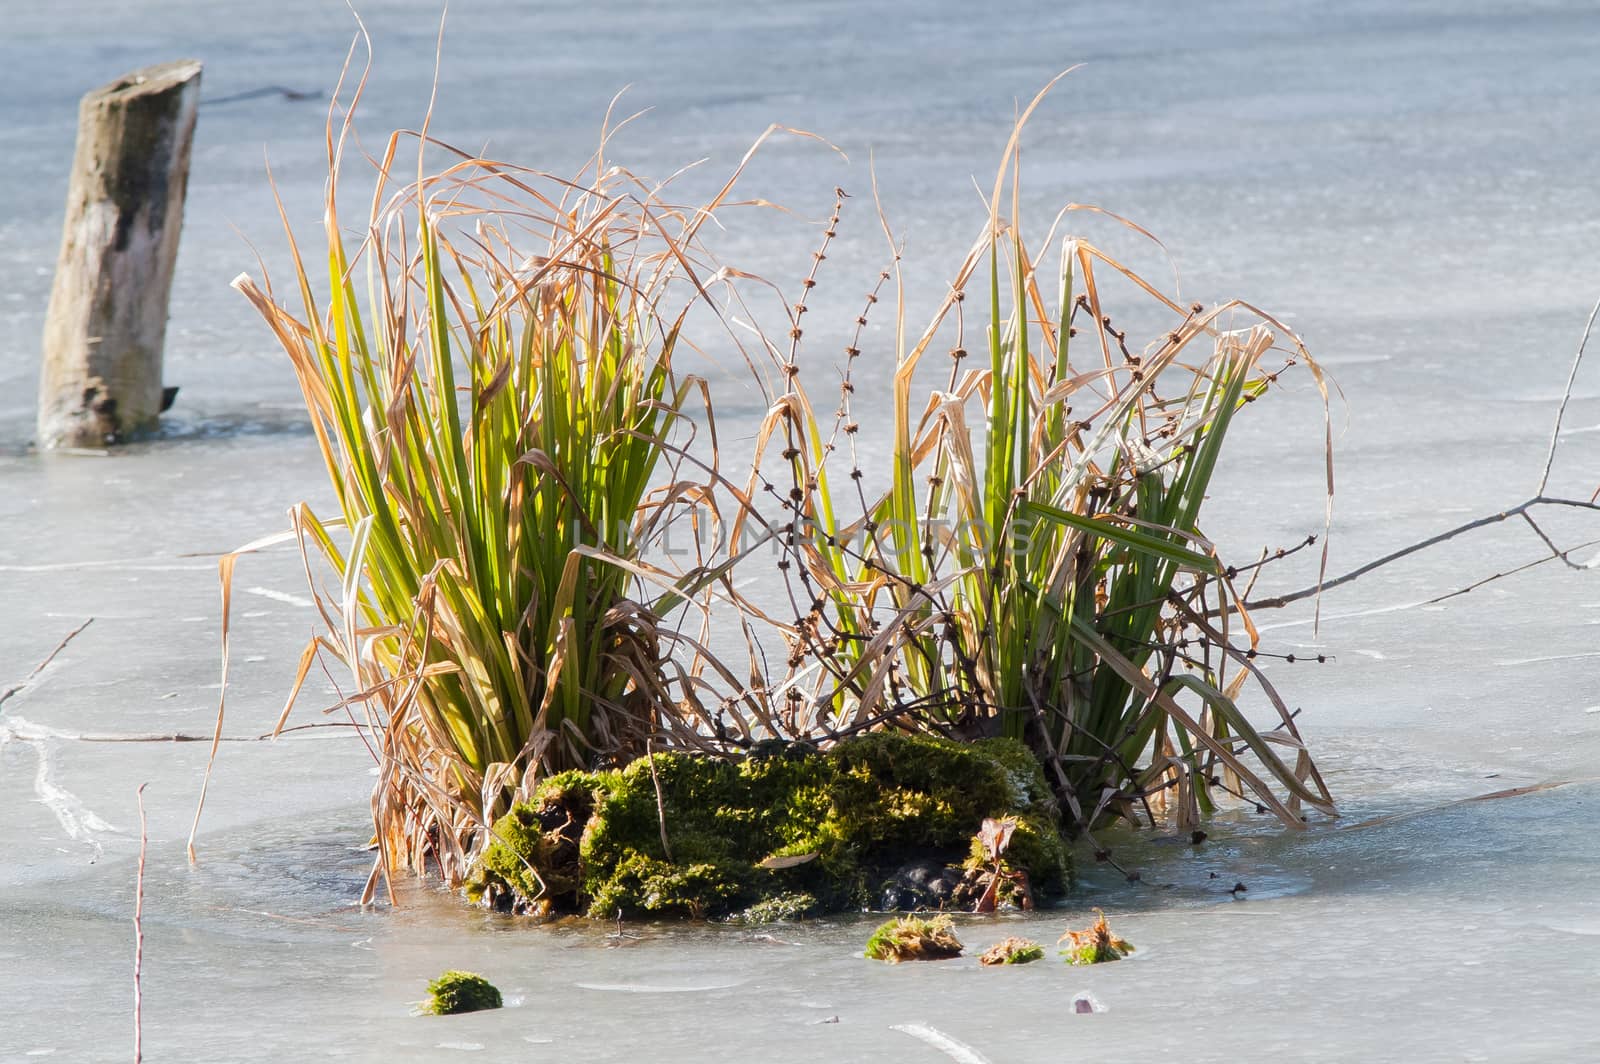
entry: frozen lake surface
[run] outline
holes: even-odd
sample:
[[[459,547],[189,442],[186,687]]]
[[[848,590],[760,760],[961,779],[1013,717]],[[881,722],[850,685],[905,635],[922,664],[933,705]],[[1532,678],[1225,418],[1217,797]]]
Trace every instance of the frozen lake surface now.
[[[95,620],[0,716],[0,1062],[128,1058],[137,784],[150,781],[143,1036],[149,1060],[488,1059],[950,1060],[928,1027],[995,1063],[1062,1059],[1568,1061],[1600,1057],[1591,1001],[1600,970],[1598,580],[1548,564],[1433,607],[1414,604],[1540,557],[1533,534],[1508,522],[1329,593],[1318,632],[1307,607],[1260,614],[1274,651],[1331,655],[1329,665],[1273,666],[1345,815],[1290,835],[1243,813],[1221,819],[1200,848],[1153,834],[1114,840],[1137,885],[1087,861],[1082,888],[1063,911],[961,925],[970,954],[1014,931],[1048,942],[1098,904],[1141,950],[1125,965],[979,970],[975,960],[893,969],[858,958],[869,924],[843,921],[753,931],[718,927],[526,927],[408,882],[401,908],[361,912],[369,761],[359,744],[321,732],[223,746],[195,870],[182,855],[206,744],[95,741],[153,734],[209,734],[218,689],[216,556],[280,525],[289,504],[327,491],[288,365],[228,280],[256,265],[247,237],[280,277],[286,262],[262,162],[267,155],[295,221],[316,223],[324,106],[252,90],[330,91],[353,27],[335,0],[260,4],[62,2],[7,11],[0,59],[0,691],[22,679],[71,629]],[[562,173],[583,161],[611,95],[650,109],[612,151],[634,170],[660,176],[703,156],[719,178],[770,122],[818,131],[851,157],[795,140],[776,144],[751,168],[746,191],[824,218],[836,184],[855,194],[830,263],[850,306],[882,265],[884,243],[870,208],[869,158],[924,300],[934,300],[983,220],[971,180],[991,177],[1015,106],[1068,64],[1084,62],[1035,117],[1025,148],[1027,192],[1036,223],[1069,199],[1133,217],[1164,239],[1190,299],[1244,298],[1285,315],[1343,390],[1335,409],[1337,484],[1332,573],[1533,494],[1571,353],[1600,285],[1600,17],[1588,3],[1061,4],[728,4],[539,5],[473,0],[451,12],[433,131],[452,142]],[[105,458],[29,452],[36,365],[80,93],[137,66],[190,54],[207,66],[167,353],[169,381],[183,388],[166,437]],[[1321,406],[1304,374],[1239,421],[1206,523],[1237,560],[1321,530]],[[296,558],[277,552],[240,565],[227,735],[247,739],[271,728],[311,625]],[[419,123],[430,90],[437,5],[419,0],[362,3],[377,55],[360,125],[374,151],[390,128]],[[1578,380],[1551,490],[1587,498],[1600,477],[1600,367]],[[815,233],[801,222],[730,225],[723,256],[791,283],[802,275]],[[482,971],[508,993],[507,1010],[445,1020],[408,1017],[427,980],[448,966]],[[717,367],[724,441],[748,442],[761,411],[752,388]],[[1567,513],[1545,525],[1564,547],[1600,537],[1600,521]],[[1298,588],[1315,574],[1310,551],[1267,573],[1274,590]],[[1156,271],[1151,250],[1101,224],[1090,234]],[[1526,796],[1459,802],[1488,792],[1562,781]],[[1108,1011],[1073,1014],[1081,990]]]

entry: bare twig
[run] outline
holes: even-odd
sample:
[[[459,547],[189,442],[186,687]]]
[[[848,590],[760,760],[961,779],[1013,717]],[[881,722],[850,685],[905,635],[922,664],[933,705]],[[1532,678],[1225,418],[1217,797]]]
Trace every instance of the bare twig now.
[[[1278,596],[1243,602],[1243,610],[1279,608],[1349,582],[1389,564],[1472,531],[1521,516],[1551,554],[1541,561],[1559,560],[1571,569],[1584,570],[1594,566],[1571,562],[1571,550],[1562,551],[1532,519],[1528,511],[1541,506],[1561,506],[1600,511],[1600,489],[1588,501],[1549,496],[1546,492],[1557,450],[1564,417],[1596,318],[1600,315],[1600,301],[1597,301],[1587,320],[1570,368],[1564,391],[1554,419],[1549,445],[1536,494],[1507,509],[1475,519],[1383,556],[1331,580],[1320,580],[1316,585]],[[1428,601],[1436,602],[1462,594],[1493,581],[1539,564],[1535,562],[1498,573],[1458,590]]]
[[[1596,317],[1600,312],[1600,301],[1597,301],[1588,318],[1578,347],[1571,366],[1562,399],[1559,405],[1553,428],[1545,465],[1535,495],[1543,495],[1546,490],[1555,457],[1565,411],[1570,400],[1575,382]]]
[[[365,728],[365,724],[342,721],[329,721],[303,724],[257,735],[226,735],[219,737],[210,735],[180,732],[166,733],[77,733],[49,729],[49,736],[53,739],[93,743],[166,743],[215,742],[238,743],[274,742],[283,734],[294,732],[329,729],[358,730]]]
[[[1572,568],[1584,570],[1594,567],[1593,562],[1581,565],[1570,562],[1566,556],[1577,550],[1600,546],[1600,540],[1591,540],[1572,548],[1560,555],[1555,554],[1545,555],[1534,560],[1515,567],[1497,572],[1467,585],[1425,601],[1418,605],[1433,605],[1468,593],[1488,584],[1525,571],[1558,559],[1562,560]]]
[[[1554,497],[1536,496],[1507,509],[1475,519],[1383,556],[1333,579],[1283,595],[1262,599],[1248,601],[1243,605],[1247,609],[1278,608],[1350,582],[1368,573],[1423,550],[1444,543],[1468,532],[1499,523],[1513,517],[1525,516],[1528,511],[1539,506],[1561,506],[1600,511],[1600,503]],[[1551,545],[1553,557],[1558,558],[1563,554]]]
[[[298,90],[279,85],[272,85],[201,101],[201,106],[216,106],[271,96],[278,96],[285,100],[293,102],[324,99],[326,94],[319,90]]]
[[[1477,795],[1419,809],[1376,817],[1346,826],[1344,830],[1364,829],[1442,811],[1470,803],[1517,797],[1544,792],[1575,784],[1591,784],[1597,781],[1595,776],[1582,778],[1554,780]]]
[[[673,863],[673,858],[667,831],[664,795],[662,786],[653,757],[653,742],[647,744],[646,754],[657,801],[657,807],[660,836],[663,848],[663,855],[669,863]]]
[[[1277,549],[1273,552],[1263,547],[1263,557],[1256,562],[1243,565],[1227,567],[1230,580],[1240,574],[1261,569],[1266,566],[1286,558],[1316,544],[1319,537],[1315,534],[1311,534],[1293,547]]]
[[[1528,513],[1524,512],[1521,516],[1527,524],[1550,551],[1553,558],[1560,560],[1568,568],[1581,571],[1587,567],[1570,560],[1569,551],[1562,551],[1550,538]]]
[[[55,647],[22,681],[0,693],[0,706],[27,687],[75,637],[93,623],[94,618],[91,617],[65,636]]]
[[[136,885],[136,905],[134,917],[135,951],[133,975],[134,989],[134,1064],[142,1064],[142,995],[141,984],[143,943],[142,912],[147,840],[147,827],[143,796],[147,783],[141,783],[136,792],[140,823],[140,846]]]

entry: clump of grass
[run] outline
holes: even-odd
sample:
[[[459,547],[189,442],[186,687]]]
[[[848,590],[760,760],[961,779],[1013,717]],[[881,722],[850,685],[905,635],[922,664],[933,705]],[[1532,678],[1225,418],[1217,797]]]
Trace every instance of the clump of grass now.
[[[330,121],[323,246],[303,257],[293,234],[294,306],[244,276],[235,283],[268,322],[293,364],[341,514],[324,518],[299,504],[291,520],[323,625],[302,656],[290,703],[320,658],[380,767],[373,799],[379,858],[367,891],[395,867],[434,868],[459,885],[489,845],[488,825],[561,772],[617,768],[666,747],[727,752],[773,736],[833,741],[875,728],[1021,740],[1047,769],[1055,794],[1079,828],[1164,813],[1184,828],[1200,820],[1225,791],[1300,826],[1302,804],[1332,812],[1332,803],[1286,708],[1255,665],[1257,639],[1234,579],[1200,529],[1199,514],[1233,416],[1297,363],[1316,368],[1289,329],[1244,303],[1183,306],[1102,250],[1051,230],[1033,244],[1020,219],[1019,135],[1036,98],[1012,134],[981,232],[934,317],[920,334],[908,331],[898,250],[858,316],[833,427],[822,429],[799,362],[806,294],[788,308],[787,343],[761,340],[782,369],[783,387],[759,431],[745,491],[720,474],[712,417],[690,420],[701,384],[673,368],[693,306],[714,307],[707,288],[749,275],[712,267],[698,234],[728,198],[741,166],[708,204],[685,208],[602,158],[569,180],[454,151],[421,131],[416,181],[395,181],[398,132],[377,161],[371,207],[356,234],[343,229],[336,196],[350,120]],[[795,609],[784,676],[768,675],[755,642],[746,677],[722,667],[669,616],[692,600],[709,622],[707,588],[718,584],[744,634],[769,616],[733,588],[748,522],[776,540]],[[869,495],[853,440],[862,409],[851,380],[870,312],[891,291],[896,310],[888,490]],[[736,502],[729,553],[672,574],[646,563],[643,548],[684,509]],[[1108,293],[1119,286],[1166,318],[1147,346],[1133,346],[1112,319]],[[916,397],[913,377],[941,337],[951,341],[946,387]],[[1253,679],[1279,712],[1274,728],[1256,727],[1235,701]],[[841,191],[804,288],[809,295],[844,208]],[[995,848],[984,908],[1012,881]],[[783,487],[762,469],[767,447],[782,439]],[[761,497],[781,500],[782,519],[760,517]],[[231,554],[223,561],[225,659]],[[709,457],[690,450],[699,428],[711,438]]]
[[[1097,920],[1087,928],[1080,931],[1068,930],[1062,936],[1060,940],[1068,945],[1061,953],[1066,962],[1073,965],[1084,965],[1104,963],[1119,960],[1134,952],[1134,946],[1112,933],[1102,910],[1095,908]]]
[[[795,728],[839,736],[886,723],[965,736],[998,734],[1026,741],[1050,772],[1060,796],[1080,828],[1166,812],[1180,828],[1194,824],[1228,791],[1300,827],[1302,803],[1331,813],[1333,806],[1287,709],[1256,666],[1257,639],[1229,569],[1201,531],[1200,515],[1233,418],[1295,364],[1316,367],[1291,331],[1243,302],[1182,305],[1095,245],[1050,231],[1033,245],[1020,219],[1019,122],[994,185],[989,217],[932,320],[920,334],[904,326],[907,293],[897,249],[857,322],[862,327],[887,285],[894,294],[894,387],[887,411],[856,394],[851,375],[863,340],[851,343],[834,423],[819,422],[798,354],[798,326],[787,350],[774,343],[788,389],[770,411],[760,440],[783,440],[790,507],[800,528],[780,566],[803,613],[792,628],[790,697]],[[854,438],[867,418],[893,420],[889,485],[869,495]],[[1112,318],[1111,294],[1120,289],[1167,321],[1140,347]],[[949,342],[950,366],[943,389],[917,396],[912,379],[939,341]],[[1259,728],[1235,701],[1253,679],[1279,713],[1274,728]],[[759,466],[751,489],[784,492]]]
[[[983,952],[979,957],[980,965],[989,966],[1023,964],[1043,959],[1045,950],[1039,944],[1023,938],[1012,936],[995,943]]]
[[[908,916],[888,921],[878,927],[868,941],[864,954],[866,958],[892,963],[914,960],[943,960],[960,956],[964,948],[953,932],[952,922],[949,916],[941,915],[930,918]]]
[[[447,1015],[502,1008],[503,1003],[500,991],[481,975],[458,970],[447,970],[428,984],[429,998],[421,1010],[427,1015]]]
[[[644,563],[640,553],[679,506],[709,497],[705,484],[678,468],[697,380],[674,371],[684,317],[708,292],[699,276],[697,232],[731,189],[698,209],[678,207],[597,153],[587,169],[569,180],[460,153],[420,135],[417,181],[396,187],[393,176],[400,132],[377,162],[371,210],[352,235],[336,202],[349,119],[331,128],[322,249],[303,255],[291,229],[296,307],[243,276],[235,283],[270,325],[294,367],[341,514],[330,521],[299,504],[291,515],[324,626],[301,659],[296,694],[320,654],[349,683],[340,705],[364,710],[359,724],[380,765],[373,803],[383,869],[432,863],[454,884],[464,877],[491,821],[534,781],[567,770],[625,763],[649,752],[652,741],[707,745],[694,640],[661,619],[709,576],[674,581]],[[324,591],[311,558],[331,568],[337,590]],[[690,661],[671,655],[688,644]]]

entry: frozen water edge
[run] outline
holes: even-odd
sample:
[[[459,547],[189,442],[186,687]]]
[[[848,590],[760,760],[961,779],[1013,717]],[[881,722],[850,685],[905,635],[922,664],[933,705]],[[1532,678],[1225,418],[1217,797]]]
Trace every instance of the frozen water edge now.
[[[551,1054],[588,1060],[691,1059],[708,1052],[789,1060],[916,1059],[901,1030],[930,1028],[992,1061],[1058,1060],[1064,1045],[1092,1060],[1129,1053],[1224,1061],[1278,1056],[1324,1060],[1571,1060],[1587,1043],[1587,1002],[1570,988],[1587,984],[1600,960],[1600,910],[1583,867],[1597,855],[1560,845],[1561,825],[1592,813],[1593,787],[1492,803],[1360,832],[1320,829],[1302,837],[1264,836],[1238,847],[1224,837],[1197,850],[1154,847],[1139,856],[1146,884],[1124,890],[1100,878],[1062,911],[962,921],[968,956],[952,962],[887,967],[858,956],[872,918],[756,928],[667,925],[635,927],[621,939],[605,924],[540,928],[467,909],[450,897],[408,884],[400,911],[361,913],[348,906],[366,871],[357,818],[322,817],[274,827],[239,850],[215,838],[198,872],[184,869],[177,839],[160,846],[146,885],[146,1043],[183,1047],[194,1059],[281,1060],[287,1054],[402,1060],[445,1042],[470,1041],[502,1055],[547,1038]],[[125,1000],[132,862],[125,858],[43,892],[8,892],[8,934],[0,954],[13,967],[47,957],[57,979],[52,994],[29,995],[29,1018],[7,1044],[56,1050],[68,1060],[117,1060],[127,1014],[96,1003]],[[1090,899],[1109,905],[1115,928],[1141,948],[1129,961],[1085,970],[1047,961],[1014,969],[980,969],[975,954],[1010,933],[1050,943]],[[518,1005],[452,1020],[409,1017],[427,979],[449,965],[484,972]],[[1087,989],[1106,1013],[1074,1014],[1069,1003]],[[1226,892],[1240,877],[1252,888],[1241,896]]]

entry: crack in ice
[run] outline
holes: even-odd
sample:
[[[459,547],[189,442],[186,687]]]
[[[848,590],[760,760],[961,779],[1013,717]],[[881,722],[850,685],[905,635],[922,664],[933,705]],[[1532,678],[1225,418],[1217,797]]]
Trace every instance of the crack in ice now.
[[[939,1050],[960,1064],[991,1064],[988,1058],[974,1048],[930,1026],[919,1024],[900,1024],[891,1026],[891,1030],[896,1030],[914,1037]]]
[[[29,745],[37,756],[37,766],[34,779],[34,790],[38,801],[50,809],[66,834],[75,841],[85,842],[92,846],[97,857],[103,854],[103,848],[95,835],[99,833],[118,833],[117,829],[86,807],[78,797],[55,782],[47,743],[50,739],[63,737],[63,733],[44,726],[34,725],[19,717],[11,716],[0,722],[0,745],[13,741]]]

